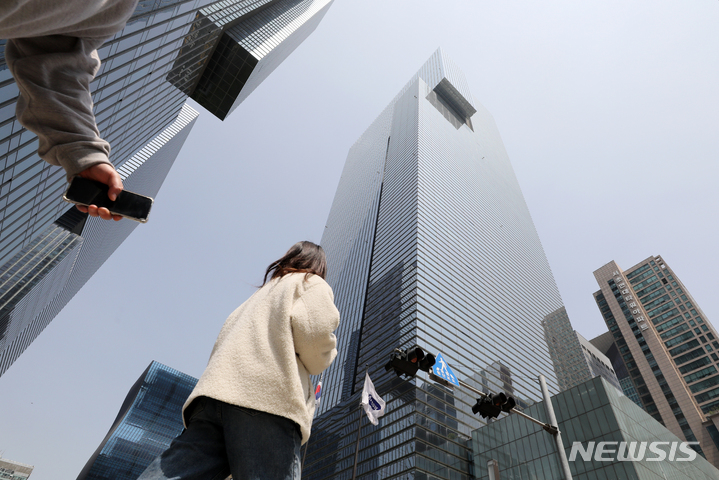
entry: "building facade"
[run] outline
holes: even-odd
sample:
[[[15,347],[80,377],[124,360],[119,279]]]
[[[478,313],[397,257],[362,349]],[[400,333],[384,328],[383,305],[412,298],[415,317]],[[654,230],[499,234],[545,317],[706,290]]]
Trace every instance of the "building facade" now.
[[[627,270],[623,270],[613,261],[593,272],[600,287],[594,297],[626,366],[644,409],[676,435],[691,442],[699,441],[697,450],[715,466],[719,466],[719,433],[711,418],[719,406],[719,365],[717,333],[695,301],[671,268],[660,256],[648,258]]]
[[[315,30],[334,0],[250,0],[238,1],[222,0],[200,8],[168,79],[214,115],[223,120]]]
[[[573,480],[619,479],[628,480],[716,480],[719,476],[719,470],[685,444],[685,439],[677,437],[600,376],[555,395],[551,399]],[[489,467],[499,473],[494,478],[521,480],[528,479],[563,479],[554,438],[540,427],[517,415],[510,414],[487,426],[473,432],[473,451],[476,480],[492,480]],[[523,412],[546,423],[547,417],[544,402],[538,402]]]
[[[313,31],[329,7],[332,0],[141,0],[126,27],[103,45],[98,52],[103,63],[91,87],[99,132],[112,146],[111,160],[124,177],[125,188],[150,196],[156,195],[173,161],[190,131],[198,114],[185,104],[188,95],[223,119]],[[0,283],[0,376],[5,371],[132,231],[136,224],[125,219],[117,225],[77,216],[61,196],[67,185],[63,169],[48,165],[37,156],[38,138],[22,127],[15,117],[18,89],[0,54]]]
[[[350,149],[322,239],[329,266],[328,276],[342,320],[337,332],[339,356],[324,375],[323,394],[304,461],[303,479],[352,479],[355,447],[359,435],[357,478],[470,479],[471,431],[484,423],[470,411],[477,398],[462,389],[453,390],[419,377],[406,382],[384,368],[393,349],[418,345],[435,354],[442,353],[458,378],[477,388],[495,392],[509,388],[520,402],[531,403],[542,397],[534,378],[541,372],[548,376],[552,390],[557,387],[540,320],[563,305],[518,183],[491,115],[473,98],[464,75],[442,51],[438,49]],[[369,373],[379,394],[387,401],[387,412],[376,428],[363,419],[358,407],[365,371]]]
[[[129,391],[111,428],[78,477],[78,480],[136,480],[154,459],[170,446],[171,441],[181,433],[184,427],[182,420],[182,406],[199,380],[157,362],[153,361]]]
[[[609,359],[619,381],[623,393],[640,407],[642,407],[642,403],[632,381],[625,363],[619,350],[614,342],[614,338],[611,332],[607,332],[588,341],[593,345],[603,354]]]
[[[6,459],[0,458],[0,480],[27,480],[35,467],[23,464]]]
[[[601,376],[610,384],[616,388],[622,390],[621,386],[612,365],[611,360],[601,352],[580,334],[575,331],[576,337],[580,344],[587,364],[591,373],[591,377]]]
[[[0,268],[0,375],[5,372],[139,224],[133,221],[109,222],[82,214],[73,207],[66,207],[66,212]],[[126,189],[155,197],[199,115],[190,106],[184,106],[171,124],[118,169]]]
[[[548,315],[542,322],[545,337],[554,366],[560,391],[566,390],[597,376],[602,376],[611,384],[621,389],[620,384],[610,360],[592,344],[572,328],[566,309],[563,307]]]

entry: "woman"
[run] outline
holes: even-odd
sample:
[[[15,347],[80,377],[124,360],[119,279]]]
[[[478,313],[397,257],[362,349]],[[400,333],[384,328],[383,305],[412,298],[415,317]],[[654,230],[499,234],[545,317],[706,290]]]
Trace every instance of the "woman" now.
[[[279,480],[300,478],[300,446],[308,441],[315,406],[312,383],[309,376],[319,374],[331,364],[337,353],[334,332],[339,322],[339,313],[334,304],[332,290],[324,280],[326,273],[325,253],[319,245],[304,241],[293,245],[286,254],[267,268],[262,287],[229,316],[218,336],[205,371],[183,407],[183,419],[187,429],[172,442],[171,446],[147,468],[139,480],[175,479],[180,480],[222,480],[231,474],[234,480]]]

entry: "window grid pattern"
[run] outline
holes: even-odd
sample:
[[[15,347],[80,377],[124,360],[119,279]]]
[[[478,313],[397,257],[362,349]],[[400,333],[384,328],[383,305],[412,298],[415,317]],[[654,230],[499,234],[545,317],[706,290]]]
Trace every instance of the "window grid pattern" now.
[[[102,135],[113,147],[111,160],[117,167],[176,119],[185,97],[162,78],[172,64],[173,54],[179,47],[189,27],[192,8],[197,8],[200,0],[178,1],[158,1],[142,1],[125,29],[106,42],[99,51],[103,63],[91,86],[98,126]],[[37,156],[37,137],[22,127],[14,116],[18,89],[8,69],[0,71],[0,236],[3,240],[0,246],[0,265],[4,263],[61,215],[68,205],[60,199],[66,184],[64,172],[59,168],[48,165]]]
[[[649,451],[647,444],[652,441],[675,442],[683,441],[661,425],[632,401],[613,388],[600,377],[595,378],[551,398],[567,458],[570,458],[573,442],[580,442],[585,450],[591,442],[595,442],[595,449],[599,442],[617,442],[606,446],[611,452],[602,456],[607,461],[597,461],[595,456],[585,461],[579,454],[569,465],[574,480],[663,478],[674,480],[693,479],[708,480],[716,478],[716,468],[700,456],[690,462],[666,461],[661,462],[648,460],[657,456]],[[552,437],[540,428],[521,417],[511,415],[473,432],[472,441],[476,480],[489,480],[487,464],[491,459],[497,461],[501,478],[562,478],[555,442]],[[645,443],[642,460],[628,461],[617,460],[621,442],[637,442],[634,452],[638,456],[641,442]],[[525,413],[546,422],[546,413],[543,402],[531,406]],[[669,458],[669,446],[664,451]],[[687,458],[682,452],[681,458]]]
[[[209,0],[141,0],[126,27],[100,47],[101,67],[91,86],[97,123],[102,136],[112,144],[111,160],[126,181],[126,187],[154,196],[165,177],[197,114],[183,106],[187,96],[195,87],[224,28],[242,24],[255,12],[263,12],[254,37],[274,41],[278,48],[265,53],[264,64],[255,69],[251,88],[243,88],[240,97],[246,96],[261,81],[314,30],[332,1],[299,2],[295,0],[259,1],[242,0],[213,2]],[[0,68],[0,242],[0,266],[4,265],[20,252],[29,248],[33,240],[49,237],[54,228],[51,224],[70,208],[60,197],[66,186],[64,171],[43,162],[37,155],[37,138],[19,125],[14,114],[18,90],[7,68]],[[62,291],[40,297],[25,289],[41,311],[19,315],[19,301],[11,322],[24,325],[16,335],[8,336],[1,352],[3,368],[7,368],[40,332],[133,229],[132,222],[120,222],[119,226],[103,226],[91,219],[77,233],[87,240],[80,248],[76,263],[67,274]],[[153,178],[140,180],[138,170],[144,172]],[[207,12],[219,25],[213,23],[200,12]],[[161,147],[151,149],[153,142],[159,142]],[[51,275],[50,270],[45,269],[43,275]]]
[[[651,404],[644,403],[645,409],[659,419],[659,410],[663,409],[676,419],[677,423],[667,422],[669,429],[679,428],[683,436],[689,441],[700,441],[700,446],[695,449],[712,461],[719,460],[719,452],[701,424],[707,420],[703,415],[716,408],[714,404],[719,377],[718,362],[712,355],[717,346],[712,345],[716,333],[713,328],[672,270],[658,255],[641,262],[624,273],[615,266],[614,277],[607,283],[616,300],[615,306],[620,308],[636,339],[635,345],[640,348],[646,361],[637,365],[632,358],[632,372],[635,382],[645,383],[640,370],[651,372],[656,379],[662,394],[651,397],[647,385],[638,385],[637,389],[643,401],[651,398]],[[626,341],[616,325],[607,320],[610,331],[615,331],[615,341]],[[665,363],[666,367],[659,368],[659,362]],[[660,345],[649,348],[655,341]],[[625,354],[631,356],[627,347]],[[648,342],[648,338],[656,339]]]
[[[114,424],[101,444],[79,475],[78,480],[96,480],[112,478],[118,480],[135,480],[159,454],[169,447],[171,441],[182,432],[183,426],[181,413],[184,403],[198,380],[192,377],[157,362],[153,361],[128,394]]]
[[[28,331],[32,329],[32,322],[41,312],[43,307],[59,294],[66,279],[73,267],[83,241],[81,237],[59,226],[53,224],[45,234],[37,237],[0,269],[0,376],[4,373],[24,349],[24,340],[28,338]]]
[[[546,316],[542,321],[544,337],[549,349],[558,383],[559,390],[563,391],[588,380],[593,376],[574,330],[572,328],[566,309],[562,307]]]
[[[71,299],[134,229],[138,224],[132,221],[108,222],[90,217],[85,221],[86,215],[80,216],[74,225],[63,221],[66,216],[72,216],[77,210],[73,207],[66,207],[66,213],[56,222],[66,229],[82,235],[82,243],[73,250],[72,259],[68,255],[56,268],[44,268],[32,277],[28,274],[12,276],[12,281],[19,285],[23,285],[31,279],[38,284],[22,291],[23,298],[15,300],[9,315],[9,324],[6,329],[15,333],[4,344],[0,342],[0,376],[9,367]],[[186,104],[174,122],[117,169],[127,190],[142,192],[154,197],[157,193],[199,114]],[[25,252],[34,252],[53,239],[58,226],[52,225],[34,239],[38,246],[25,248],[19,255],[23,257],[18,265],[29,262],[34,256]],[[23,308],[25,304],[33,305],[32,309]],[[48,259],[50,265],[55,261]]]
[[[438,50],[351,148],[322,240],[328,259],[328,278],[343,319],[337,332],[340,354],[325,375],[322,398],[302,474],[308,478],[351,479],[358,415],[356,407],[367,365],[374,384],[389,406],[379,428],[361,429],[358,478],[427,478],[469,479],[470,432],[484,423],[470,412],[476,399],[460,389],[453,391],[419,378],[405,382],[383,368],[393,348],[418,344],[433,353],[442,352],[459,378],[486,391],[506,390],[524,407],[541,397],[535,378],[540,371],[549,377],[550,388],[557,389],[540,322],[547,314],[561,307],[561,301],[522,194],[489,113],[479,106],[473,118],[474,132],[465,124],[458,129],[425,97],[447,76],[461,87],[467,82],[457,68],[449,72],[446,56]]]
[[[0,459],[0,479],[5,480],[27,480],[35,467],[27,465],[9,460],[10,459]]]
[[[179,87],[214,115],[221,119],[232,113],[257,86],[313,32],[334,0],[262,0],[235,2],[230,6],[227,1],[218,2],[200,10],[182,49],[196,49],[197,38],[211,34],[213,43],[205,42],[200,44],[201,55],[196,62],[187,62],[181,54],[171,76],[173,83],[183,83]]]

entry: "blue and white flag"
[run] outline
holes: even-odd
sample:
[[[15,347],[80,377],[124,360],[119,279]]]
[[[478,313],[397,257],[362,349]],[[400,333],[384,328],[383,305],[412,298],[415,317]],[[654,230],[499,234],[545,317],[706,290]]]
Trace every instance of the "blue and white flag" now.
[[[367,372],[366,374],[363,391],[362,393],[361,404],[367,415],[371,423],[378,426],[378,418],[383,415],[384,415],[386,402],[378,395]]]

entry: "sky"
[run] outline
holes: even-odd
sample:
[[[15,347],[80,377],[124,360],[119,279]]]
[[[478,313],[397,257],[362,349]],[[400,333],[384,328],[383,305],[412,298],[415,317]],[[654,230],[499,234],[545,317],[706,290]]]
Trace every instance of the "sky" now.
[[[710,321],[719,319],[719,267],[717,215],[719,204],[719,1],[613,0],[579,2],[567,0],[519,1],[336,0],[315,32],[223,123],[200,108],[199,118],[156,199],[149,222],[136,230],[0,379],[0,456],[35,466],[31,480],[74,479],[107,433],[130,387],[153,359],[199,378],[224,319],[261,284],[264,269],[298,239],[319,242],[349,147],[440,45],[465,74],[474,98],[492,112],[517,176],[574,328],[589,339],[607,331],[591,295],[599,289],[592,272],[614,259],[625,270],[652,255],[661,255],[689,290]]]

